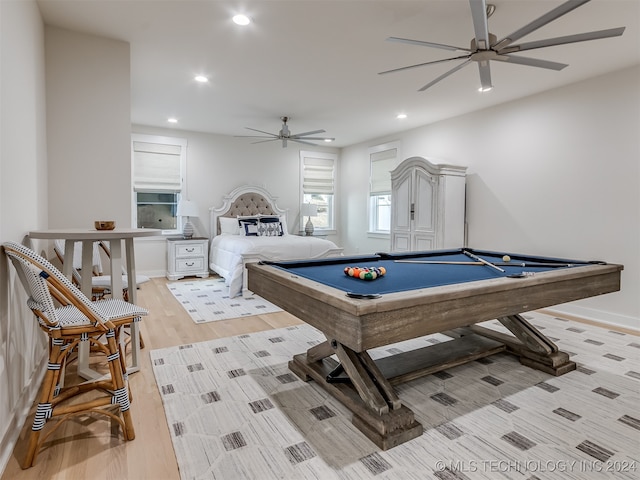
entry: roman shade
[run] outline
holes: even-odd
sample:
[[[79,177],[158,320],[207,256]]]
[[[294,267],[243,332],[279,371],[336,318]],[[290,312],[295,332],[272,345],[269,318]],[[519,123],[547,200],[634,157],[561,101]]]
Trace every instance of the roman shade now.
[[[180,192],[182,187],[181,176],[181,162],[182,146],[133,141],[134,190],[138,192]]]
[[[329,158],[319,158],[311,156],[305,156],[303,159],[303,176],[302,180],[303,190],[303,194],[311,194],[330,195],[334,194],[334,160]]]
[[[376,195],[387,194],[391,192],[391,179],[390,172],[396,167],[397,157],[397,149],[394,148],[370,154],[371,168],[371,182],[370,191],[371,195]]]

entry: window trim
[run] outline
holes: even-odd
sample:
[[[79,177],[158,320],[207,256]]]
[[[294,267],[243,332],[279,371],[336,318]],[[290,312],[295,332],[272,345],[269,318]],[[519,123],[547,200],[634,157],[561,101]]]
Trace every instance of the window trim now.
[[[134,154],[134,142],[153,143],[163,145],[178,145],[181,147],[180,156],[180,165],[181,187],[176,199],[179,202],[181,198],[189,198],[188,195],[186,181],[186,158],[188,142],[186,138],[164,136],[148,134],[132,133],[130,145],[131,159],[131,210],[132,228],[138,228],[137,209],[137,197],[135,187]],[[173,236],[181,234],[183,227],[183,221],[181,217],[177,218],[176,229],[168,229],[160,231],[162,236]]]

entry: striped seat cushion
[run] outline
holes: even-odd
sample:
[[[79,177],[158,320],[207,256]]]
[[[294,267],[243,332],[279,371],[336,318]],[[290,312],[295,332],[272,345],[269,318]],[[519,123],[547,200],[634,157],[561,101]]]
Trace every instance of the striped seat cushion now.
[[[143,316],[148,314],[147,310],[138,306],[122,300],[114,299],[105,299],[93,303],[94,309],[98,311],[104,320],[116,321],[127,318]],[[66,327],[89,326],[91,325],[88,319],[79,309],[72,305],[67,306],[56,308],[56,315],[62,328]]]

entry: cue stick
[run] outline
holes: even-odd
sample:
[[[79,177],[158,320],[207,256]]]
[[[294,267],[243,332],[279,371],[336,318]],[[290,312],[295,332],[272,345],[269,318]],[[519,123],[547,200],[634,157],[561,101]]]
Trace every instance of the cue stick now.
[[[563,268],[576,266],[576,264],[568,263],[531,263],[519,262],[497,262],[493,265],[500,266],[527,267],[563,267]],[[404,263],[427,264],[438,264],[461,265],[482,266],[486,266],[481,262],[470,261],[466,262],[462,261],[434,261],[412,260],[394,260],[395,263]]]
[[[480,262],[466,261],[433,261],[411,260],[394,260],[395,263],[406,263],[429,264],[436,264],[457,265],[484,265]]]
[[[498,271],[505,273],[505,270],[469,252],[465,250],[461,251],[466,255],[475,260],[481,262],[485,265]]]

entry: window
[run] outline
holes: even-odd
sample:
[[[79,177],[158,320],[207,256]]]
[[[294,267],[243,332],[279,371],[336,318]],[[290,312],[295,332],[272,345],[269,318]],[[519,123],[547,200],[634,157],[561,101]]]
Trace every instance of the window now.
[[[334,197],[335,177],[335,170],[337,159],[337,155],[329,153],[302,151],[300,152],[301,168],[301,204],[306,203],[311,203],[317,205],[317,216],[312,218],[312,222],[315,228],[319,230],[335,230],[335,201]],[[304,224],[301,218],[301,230]]]
[[[386,234],[390,233],[391,217],[391,180],[390,171],[394,169],[398,164],[399,152],[399,144],[396,142],[377,146],[369,149],[370,169],[369,230],[373,233]]]
[[[176,216],[177,205],[184,192],[183,183],[187,143],[185,139],[134,134],[132,138],[133,190],[134,208],[133,214],[134,224],[139,228],[159,228],[165,233],[182,231],[181,218]]]

